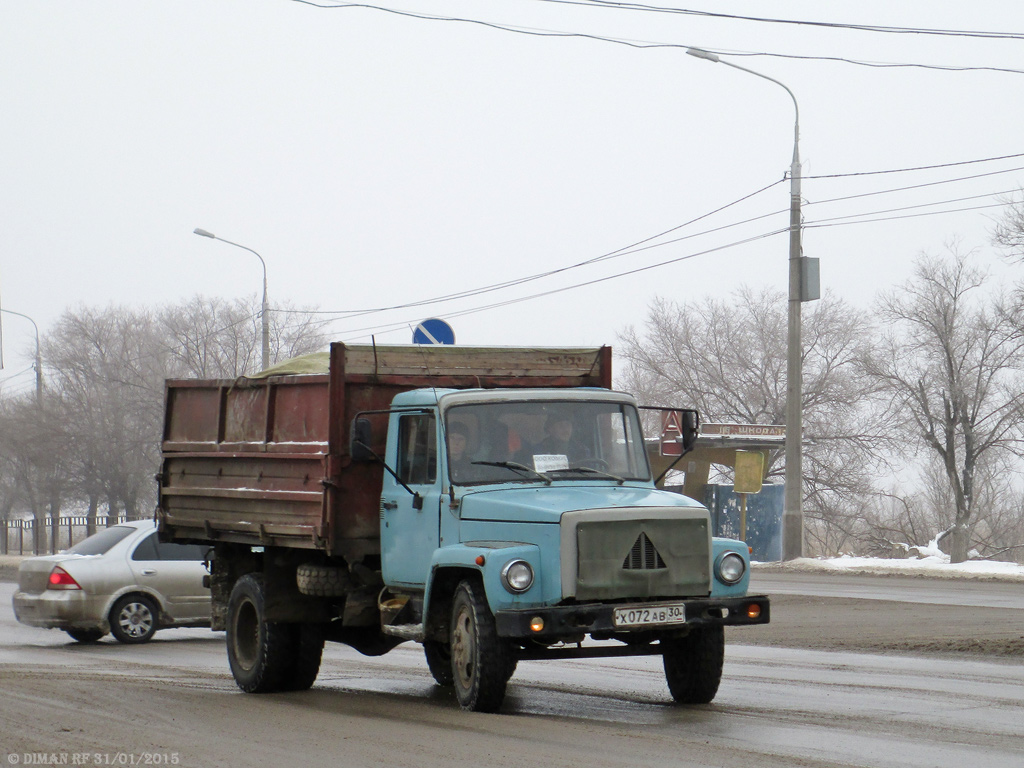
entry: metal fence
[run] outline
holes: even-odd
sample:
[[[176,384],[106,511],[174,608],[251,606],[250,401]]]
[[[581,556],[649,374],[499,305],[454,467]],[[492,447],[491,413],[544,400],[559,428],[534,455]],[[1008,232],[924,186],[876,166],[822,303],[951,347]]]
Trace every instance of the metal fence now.
[[[34,519],[12,519],[0,521],[0,555],[31,555],[50,554],[69,548],[99,530],[126,521],[125,515],[120,515],[102,515],[92,518],[85,516],[60,517],[55,520],[49,517],[38,521]],[[41,522],[38,539],[36,535],[36,522]]]

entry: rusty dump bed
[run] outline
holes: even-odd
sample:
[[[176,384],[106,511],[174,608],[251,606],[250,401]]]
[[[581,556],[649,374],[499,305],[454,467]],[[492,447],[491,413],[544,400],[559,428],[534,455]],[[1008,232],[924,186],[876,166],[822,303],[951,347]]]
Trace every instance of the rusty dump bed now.
[[[383,469],[379,463],[352,463],[349,451],[349,432],[352,419],[359,412],[386,410],[397,393],[414,388],[589,387],[611,388],[611,351],[610,347],[574,349],[480,348],[445,346],[349,346],[333,343],[323,373],[269,375],[235,380],[168,380],[166,387],[163,457],[157,515],[163,538],[181,541],[228,541],[258,545],[319,549],[354,560],[379,553],[379,504]],[[386,437],[381,416],[374,420],[374,450],[382,456]]]

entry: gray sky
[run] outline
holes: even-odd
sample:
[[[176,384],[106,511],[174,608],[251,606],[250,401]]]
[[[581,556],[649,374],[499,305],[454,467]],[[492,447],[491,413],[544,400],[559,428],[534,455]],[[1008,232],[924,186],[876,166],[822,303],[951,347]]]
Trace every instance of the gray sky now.
[[[786,227],[794,106],[782,88],[752,75],[685,55],[684,48],[639,49],[590,39],[537,37],[463,23],[420,20],[363,8],[322,9],[286,0],[0,3],[0,297],[5,308],[32,316],[45,331],[65,309],[79,304],[161,305],[195,296],[253,296],[260,290],[260,265],[250,253],[191,234],[196,226],[257,250],[268,263],[270,299],[339,312],[403,304],[524,277],[594,259],[688,222],[774,183],[760,195],[667,236],[666,240],[774,213],[757,221],[571,270],[523,285],[444,304],[341,320],[328,327],[331,338],[385,343],[408,343],[411,323],[429,316],[449,317],[461,344],[610,345],[627,325],[641,324],[651,297],[727,296],[741,284],[786,286],[786,234],[721,248]],[[976,199],[866,217],[871,219],[996,204],[995,195],[1024,185],[1024,157],[919,172],[835,178],[817,177],[936,165],[1024,153],[1022,73],[871,67],[818,59],[735,56],[731,60],[787,83],[799,100],[806,222],[983,195]],[[629,11],[532,0],[394,0],[386,7],[478,19],[499,24],[728,51],[842,58],[874,62],[1024,69],[1024,4],[1008,0],[661,3],[725,13],[844,23],[1018,33],[1018,39],[896,34]],[[987,235],[1001,208],[807,229],[803,253],[821,258],[822,287],[865,307],[879,289],[902,283],[920,251],[939,252],[954,235],[1006,280],[1022,276],[996,258]],[[3,392],[30,390],[31,325],[5,314]],[[459,316],[462,312],[670,261],[674,263],[549,296]],[[998,171],[982,178],[833,202],[823,201]]]

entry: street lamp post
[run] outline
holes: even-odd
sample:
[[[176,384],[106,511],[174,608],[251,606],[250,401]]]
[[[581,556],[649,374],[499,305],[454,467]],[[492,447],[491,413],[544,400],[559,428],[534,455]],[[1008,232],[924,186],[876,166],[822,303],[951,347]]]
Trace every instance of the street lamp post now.
[[[783,560],[790,560],[803,556],[804,526],[802,504],[802,360],[801,337],[801,302],[803,298],[801,287],[801,173],[799,157],[799,109],[795,95],[786,85],[775,79],[750,69],[721,59],[718,55],[696,48],[688,48],[688,54],[743,71],[774,83],[784,88],[793,101],[795,112],[793,152],[790,172],[791,190],[789,253],[787,363],[786,435],[785,440],[785,502],[783,516]]]
[[[6,309],[0,309],[0,312],[18,316],[28,320],[32,323],[35,333],[35,346],[36,350],[35,359],[36,396],[38,404],[42,402],[43,383],[39,331],[38,326],[32,318],[19,312]]]
[[[259,259],[263,269],[263,287],[261,317],[262,323],[262,369],[267,369],[270,364],[270,342],[266,264],[262,256],[254,250],[246,246],[223,239],[201,228],[195,228],[194,234],[213,239],[244,249],[255,255]]]

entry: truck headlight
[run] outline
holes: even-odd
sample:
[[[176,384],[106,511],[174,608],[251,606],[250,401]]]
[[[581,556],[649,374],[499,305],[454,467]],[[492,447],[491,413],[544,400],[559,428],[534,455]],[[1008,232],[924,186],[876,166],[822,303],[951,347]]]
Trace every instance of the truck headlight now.
[[[501,579],[504,586],[510,593],[517,594],[527,591],[532,585],[534,581],[534,572],[529,563],[523,560],[512,560],[504,566],[501,572]]]
[[[716,563],[716,574],[719,580],[728,585],[735,584],[741,580],[746,570],[746,563],[743,557],[735,552],[729,552],[725,553],[719,557]]]

